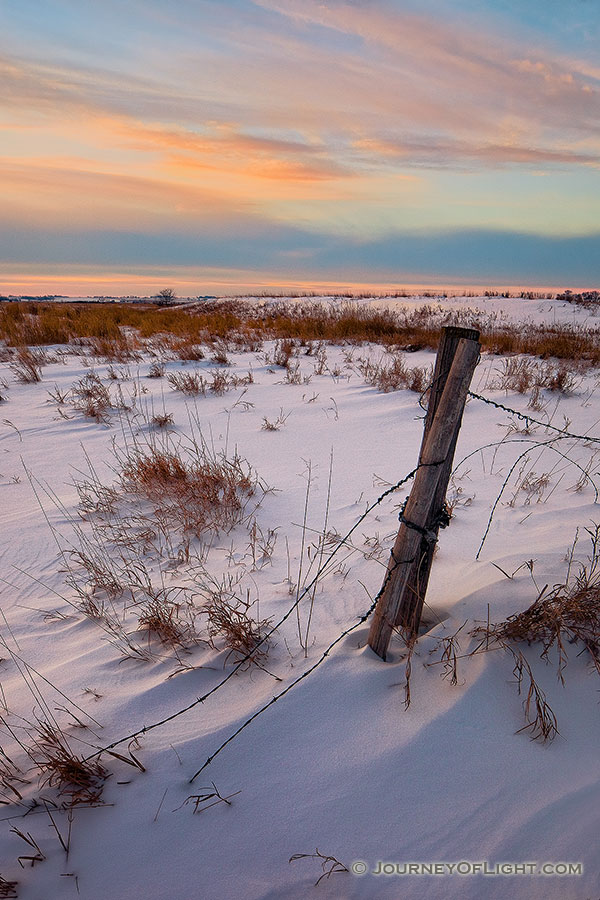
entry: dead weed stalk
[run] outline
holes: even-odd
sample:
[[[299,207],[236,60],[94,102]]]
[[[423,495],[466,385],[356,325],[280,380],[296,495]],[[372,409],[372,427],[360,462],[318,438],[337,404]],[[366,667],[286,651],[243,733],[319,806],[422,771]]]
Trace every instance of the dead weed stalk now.
[[[333,856],[323,854],[316,848],[314,853],[308,854],[298,853],[291,856],[288,862],[296,861],[300,859],[317,859],[320,861],[323,874],[322,873],[315,883],[316,887],[323,878],[328,879],[333,873],[348,873],[349,869]]]

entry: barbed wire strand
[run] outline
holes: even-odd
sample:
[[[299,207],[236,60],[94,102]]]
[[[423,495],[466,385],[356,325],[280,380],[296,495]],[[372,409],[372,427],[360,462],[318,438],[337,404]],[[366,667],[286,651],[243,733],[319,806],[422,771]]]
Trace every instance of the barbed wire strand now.
[[[500,491],[492,507],[485,531],[475,558],[477,561],[489,533],[495,512],[504,491],[511,477],[519,462],[528,454],[539,447],[551,449],[577,468],[587,477],[595,491],[595,503],[598,499],[598,491],[594,482],[590,475],[576,462],[570,459],[563,453],[553,446],[555,439],[548,440],[550,441],[536,443],[532,446],[528,447],[524,452],[519,455],[511,467],[503,483]]]
[[[251,716],[242,723],[235,732],[230,735],[204,763],[191,778],[189,783],[193,782],[212,762],[242,731],[293,688],[318,668],[325,660],[337,644],[363,624],[373,613],[394,571],[398,566],[413,563],[414,559],[409,560],[394,561],[394,565],[389,568],[381,588],[375,596],[368,610],[360,616],[357,622],[344,630],[322,653],[318,660],[295,679],[285,688],[273,697]]]
[[[511,414],[524,421],[535,424],[563,435],[577,440],[581,440],[589,442],[600,443],[600,437],[595,437],[587,435],[579,435],[568,431],[564,428],[560,428],[536,419],[529,415],[522,413],[490,399],[469,390],[468,396]]]
[[[256,652],[289,618],[302,600],[317,583],[323,572],[336,554],[370,513],[388,496],[412,479],[420,468],[428,464],[420,464],[405,476],[387,489],[374,501],[367,508],[341,539],[317,571],[314,577],[275,625],[271,627],[248,653],[243,656],[226,676],[203,695],[194,699],[191,703],[156,722],[142,727],[131,733],[98,749],[83,761],[89,761],[113,749],[123,743],[132,741],[188,712],[195,707],[203,703],[230,680],[246,663],[250,661]]]

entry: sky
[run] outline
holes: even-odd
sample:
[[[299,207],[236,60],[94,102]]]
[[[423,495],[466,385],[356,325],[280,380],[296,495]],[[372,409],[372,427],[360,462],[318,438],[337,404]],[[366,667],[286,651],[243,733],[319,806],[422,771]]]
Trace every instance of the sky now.
[[[599,287],[600,279],[600,14],[595,0],[237,0],[1,0],[0,13],[0,293],[149,294],[170,286],[181,296],[250,290],[419,285]]]

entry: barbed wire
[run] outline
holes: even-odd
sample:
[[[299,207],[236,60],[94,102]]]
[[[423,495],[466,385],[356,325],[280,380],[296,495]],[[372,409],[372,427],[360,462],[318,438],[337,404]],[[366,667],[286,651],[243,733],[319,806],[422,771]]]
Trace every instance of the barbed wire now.
[[[570,438],[589,442],[600,443],[600,437],[595,437],[587,435],[580,435],[567,431],[566,428],[559,428],[550,424],[549,422],[542,422],[527,414],[522,413],[509,407],[471,391],[468,391],[468,396],[491,406],[509,413],[526,422],[528,426],[531,422],[532,423],[553,431]]]
[[[493,505],[489,516],[484,534],[475,557],[478,561],[482,549],[487,538],[491,527],[495,512],[506,487],[512,475],[520,461],[533,451],[541,447],[545,449],[549,449],[555,452],[572,465],[579,469],[584,477],[589,481],[593,488],[595,495],[594,503],[598,501],[599,493],[595,483],[587,471],[574,460],[571,459],[555,447],[553,445],[559,438],[553,438],[545,442],[536,442],[519,455],[510,468],[504,480],[500,491]]]
[[[191,778],[189,783],[193,782],[212,762],[242,731],[293,688],[312,673],[323,663],[335,646],[364,623],[373,613],[395,569],[400,565],[413,562],[415,560],[395,560],[392,551],[391,557],[395,564],[389,567],[381,588],[374,597],[370,606],[366,612],[362,614],[354,624],[346,629],[332,641],[322,653],[319,659],[286,687],[243,722],[241,726],[224,741],[207,759]]]
[[[372,601],[367,611],[361,615],[355,623],[347,628],[332,641],[313,665],[306,670],[243,722],[207,759],[191,778],[189,783],[193,782],[212,762],[241,732],[304,679],[314,672],[325,660],[333,649],[346,637],[358,628],[372,615],[394,572],[401,565],[411,565],[416,562],[417,556],[410,559],[395,559],[393,548],[390,553],[390,562],[382,585]],[[439,460],[429,463],[421,463],[403,480],[390,488],[382,495],[381,499],[397,489],[417,472],[421,468],[444,465],[445,460]],[[400,512],[399,521],[410,527],[414,523],[408,523]],[[348,534],[338,547],[347,539]],[[359,524],[358,521],[352,530]]]
[[[319,568],[310,583],[304,587],[294,602],[285,613],[235,665],[229,673],[208,691],[185,706],[154,723],[147,725],[100,748],[83,760],[87,762],[124,743],[132,741],[170,722],[206,701],[240,671],[240,670],[287,620],[305,597],[317,583],[334,556],[343,547],[366,517],[389,496],[413,478],[419,469],[427,465],[421,463],[405,476],[387,489],[372,502],[341,539]],[[367,615],[370,615],[376,604],[380,591]],[[287,692],[300,678],[281,693]],[[393,567],[384,581],[385,586]],[[313,666],[306,674],[317,667]],[[350,628],[348,633],[358,626]]]

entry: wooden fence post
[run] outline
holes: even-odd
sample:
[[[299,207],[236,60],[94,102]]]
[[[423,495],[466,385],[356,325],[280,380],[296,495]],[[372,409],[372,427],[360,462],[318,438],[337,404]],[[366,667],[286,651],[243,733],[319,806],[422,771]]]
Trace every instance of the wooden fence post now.
[[[444,467],[455,442],[472,376],[479,357],[480,346],[477,341],[461,338],[458,344],[445,386],[421,449],[420,462],[411,493],[401,518],[401,522],[388,565],[383,591],[374,613],[368,641],[370,647],[385,660],[388,646],[405,596],[408,582],[415,563],[418,559],[422,538],[434,545],[437,535],[428,531],[427,527],[440,480],[440,472]],[[416,633],[419,623],[414,618],[411,630]],[[410,602],[415,595],[411,592]]]
[[[477,341],[480,335],[479,330],[446,325],[442,330],[436,358],[422,441],[421,455],[430,431],[434,416],[440,401],[456,351],[459,342],[462,338]],[[417,559],[413,565],[407,584],[404,598],[399,610],[395,626],[412,629],[414,622],[418,630],[422,613],[424,600],[427,589],[435,547],[435,542],[426,540],[423,536]],[[446,461],[440,468],[440,476],[434,496],[426,530],[437,536],[444,507],[460,425],[460,418],[455,430]]]

